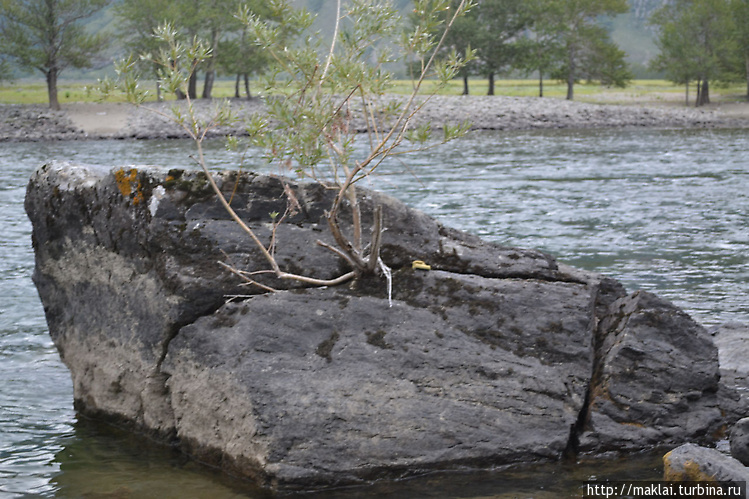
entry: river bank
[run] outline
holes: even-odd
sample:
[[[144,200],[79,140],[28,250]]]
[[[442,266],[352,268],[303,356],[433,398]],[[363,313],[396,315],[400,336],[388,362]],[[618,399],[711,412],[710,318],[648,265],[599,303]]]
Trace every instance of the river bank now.
[[[667,128],[738,128],[749,127],[749,103],[721,103],[697,109],[656,103],[636,103],[624,105],[582,103],[554,98],[492,96],[434,96],[418,116],[419,123],[429,121],[436,126],[470,121],[476,130],[515,130],[560,128],[621,128],[644,127]],[[63,140],[184,138],[187,134],[162,114],[169,114],[175,102],[149,103],[141,109],[124,103],[76,103],[64,105],[62,111],[53,111],[42,105],[0,105],[0,142]],[[231,100],[232,110],[241,117],[263,110],[262,100]],[[207,116],[215,107],[216,101],[199,101],[194,103],[201,116]],[[216,134],[242,134],[241,120],[237,126],[217,130]]]

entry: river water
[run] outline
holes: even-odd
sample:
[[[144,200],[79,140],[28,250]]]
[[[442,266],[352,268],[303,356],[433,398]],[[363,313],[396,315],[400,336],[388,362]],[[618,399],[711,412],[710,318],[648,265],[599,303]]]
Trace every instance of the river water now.
[[[539,248],[572,265],[610,275],[622,281],[629,290],[647,289],[671,300],[707,326],[733,321],[749,322],[746,286],[749,281],[749,132],[742,130],[646,130],[483,132],[429,151],[405,156],[372,182],[374,187],[388,192],[450,225],[507,245]],[[71,380],[48,336],[43,311],[31,279],[33,264],[29,222],[23,211],[24,187],[35,168],[52,159],[111,165],[148,164],[190,168],[190,144],[182,141],[96,141],[89,142],[0,144],[0,497],[207,497],[265,497],[261,491],[196,464],[181,455],[107,425],[78,418],[73,410]],[[357,492],[326,493],[325,497],[561,497],[574,494],[581,481],[593,477],[658,479],[660,472],[658,454],[646,454],[608,462],[555,464],[483,473],[428,477],[397,484],[384,484]],[[237,160],[217,142],[209,145],[216,168],[233,167]],[[250,167],[262,171],[268,168],[258,160]]]

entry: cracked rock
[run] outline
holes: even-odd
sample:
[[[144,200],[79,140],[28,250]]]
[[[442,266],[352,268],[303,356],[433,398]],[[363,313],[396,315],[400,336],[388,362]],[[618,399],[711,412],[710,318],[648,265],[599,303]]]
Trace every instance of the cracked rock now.
[[[106,167],[53,163],[40,168],[29,182],[25,207],[32,221],[36,264],[34,279],[43,303],[52,338],[73,378],[76,408],[83,413],[120,422],[174,444],[202,460],[275,489],[310,489],[407,476],[434,470],[476,468],[560,458],[571,452],[600,453],[711,439],[720,420],[717,350],[704,330],[676,307],[646,292],[629,295],[617,281],[560,264],[551,256],[535,250],[502,247],[447,227],[385,195],[359,190],[365,227],[372,219],[373,206],[382,205],[386,231],[383,235],[382,258],[393,270],[393,304],[390,308],[384,280],[372,278],[329,288],[307,288],[260,273],[257,279],[280,290],[274,293],[240,286],[236,277],[217,263],[222,260],[249,272],[268,268],[257,249],[220,206],[200,172],[150,167]],[[277,229],[277,258],[282,269],[328,280],[348,270],[341,259],[315,242],[333,243],[324,215],[333,194],[319,185],[291,185],[300,209]],[[229,172],[216,176],[225,193],[235,192],[231,205],[265,242],[271,241],[271,213],[285,211],[284,184],[275,177]],[[431,271],[411,269],[414,259],[429,263]],[[244,295],[241,300],[227,303],[227,296]]]

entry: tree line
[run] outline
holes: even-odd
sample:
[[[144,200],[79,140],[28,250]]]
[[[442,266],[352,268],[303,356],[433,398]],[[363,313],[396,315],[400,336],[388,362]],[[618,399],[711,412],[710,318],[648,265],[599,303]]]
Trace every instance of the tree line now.
[[[535,73],[539,75],[539,96],[543,96],[544,75],[567,83],[567,99],[574,99],[574,84],[582,80],[596,80],[605,85],[625,86],[633,78],[625,61],[626,54],[611,41],[609,33],[599,22],[602,16],[611,16],[627,12],[629,8],[626,0],[525,0],[521,2],[514,0],[481,0],[447,35],[447,45],[463,55],[473,50],[476,56],[473,63],[462,71],[464,95],[469,93],[468,77],[472,75],[484,75],[489,81],[488,95],[494,95],[494,80],[496,75],[519,71],[529,75]]]
[[[155,53],[162,49],[152,33],[165,21],[180,27],[187,43],[196,38],[204,40],[211,54],[195,72],[186,91],[191,98],[198,98],[198,73],[203,79],[201,98],[211,98],[217,74],[235,75],[235,97],[251,97],[250,82],[253,75],[262,71],[268,65],[267,54],[251,41],[235,15],[243,5],[262,19],[273,16],[272,3],[258,0],[119,0],[112,5],[119,34],[114,42],[108,41],[104,35],[88,33],[83,21],[111,4],[112,0],[0,0],[0,80],[9,77],[12,67],[28,71],[39,70],[46,78],[51,108],[58,110],[57,79],[66,68],[89,68],[108,43],[115,43],[132,53]],[[628,12],[628,0],[476,0],[472,9],[455,23],[447,35],[442,50],[446,58],[451,52],[473,60],[461,70],[464,95],[469,93],[469,77],[479,75],[488,79],[490,96],[494,94],[494,77],[512,72],[538,76],[540,97],[545,78],[567,82],[567,99],[573,100],[575,83],[586,80],[623,87],[632,80],[624,52],[612,41],[602,19]],[[697,86],[696,105],[708,104],[710,82],[746,79],[749,98],[749,0],[668,0],[651,18],[660,54],[650,62],[652,68],[662,72],[674,83]],[[141,71],[159,81],[158,67],[144,59],[139,63]],[[460,2],[452,0],[454,8]]]
[[[747,81],[747,97],[749,101],[749,0],[671,0],[652,15],[651,22],[659,30],[656,42],[660,54],[650,63],[653,68],[664,72],[669,80],[678,84],[685,84],[687,105],[689,101],[688,91],[690,82],[694,82],[697,88],[696,105],[700,106],[710,102],[709,92],[710,82]]]

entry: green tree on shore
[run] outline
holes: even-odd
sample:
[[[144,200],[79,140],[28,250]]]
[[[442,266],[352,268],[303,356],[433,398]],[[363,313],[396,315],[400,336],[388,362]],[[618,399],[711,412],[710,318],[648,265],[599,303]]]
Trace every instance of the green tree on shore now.
[[[114,13],[117,19],[117,24],[123,43],[124,48],[131,53],[147,54],[156,52],[159,48],[159,42],[153,35],[155,29],[163,22],[176,17],[172,10],[176,4],[171,0],[123,0],[114,6]],[[162,91],[158,75],[159,66],[144,59],[138,62],[139,70],[146,74],[150,74],[156,81],[157,100],[162,101]]]
[[[91,35],[86,32],[81,22],[106,6],[110,0],[0,0],[0,49],[8,56],[23,70],[37,69],[45,75],[47,86],[50,108],[60,110],[57,89],[58,78],[61,72],[68,67],[81,68],[91,67],[93,59],[106,45],[103,35]]]
[[[735,40],[737,44],[738,66],[742,68],[738,73],[743,73],[747,86],[747,92],[746,97],[749,101],[749,0],[731,0],[731,16],[734,22],[735,32]]]
[[[710,80],[731,79],[731,56],[737,53],[734,38],[733,20],[728,0],[676,0],[665,5],[653,14],[651,21],[659,30],[656,41],[661,53],[652,61],[652,67],[665,72],[670,81],[687,85],[692,81],[697,82],[697,94],[695,105],[699,106],[710,103],[709,86]]]
[[[235,76],[235,98],[240,98],[240,87],[243,82],[245,97],[250,100],[252,96],[250,89],[250,76],[260,74],[268,65],[271,61],[270,55],[261,49],[247,30],[236,17],[232,16],[232,21],[224,23],[224,30],[227,36],[218,41],[216,48],[211,52],[215,62],[215,70],[224,74]],[[250,4],[243,5],[262,19],[271,20],[272,10],[270,5],[263,2],[256,1]],[[285,35],[290,36],[290,32]]]
[[[200,67],[191,73],[190,80],[185,92],[179,91],[176,97],[183,99],[188,96],[192,99],[197,98],[198,70],[205,75],[201,98],[212,99],[215,80],[220,71],[237,75],[237,95],[240,77],[244,76],[246,92],[249,96],[249,76],[257,71],[265,59],[258,53],[257,46],[249,42],[243,28],[234,15],[242,5],[248,5],[252,13],[267,10],[265,3],[256,1],[249,2],[241,0],[121,0],[115,7],[126,48],[133,53],[153,53],[159,45],[153,34],[156,28],[166,22],[180,26],[181,43],[189,44],[197,37],[203,40],[209,51],[208,57],[200,62]],[[148,72],[159,69],[153,63],[146,63]]]
[[[564,49],[558,31],[553,28],[562,14],[558,11],[563,7],[558,3],[548,0],[527,0],[526,6],[533,21],[530,32],[518,41],[518,50],[519,56],[516,68],[528,74],[537,72],[539,80],[539,97],[543,97],[544,91],[544,75],[550,75],[564,57]]]
[[[476,46],[480,72],[488,77],[488,95],[494,95],[496,74],[518,66],[519,62],[519,42],[521,33],[530,27],[532,20],[531,13],[524,2],[519,2],[515,0],[483,0],[477,3],[476,14],[479,23],[478,36],[478,42]]]
[[[460,76],[463,80],[463,95],[469,95],[468,77],[472,74],[482,74],[488,78],[488,95],[494,95],[496,74],[518,66],[521,33],[529,27],[532,21],[531,13],[526,7],[526,3],[513,0],[478,0],[473,8],[465,15],[456,21],[447,33],[442,55],[447,56],[452,50],[462,57],[472,58],[475,54],[475,59],[461,69]],[[444,14],[449,17],[453,9],[461,2],[452,0],[451,9]],[[444,22],[437,31],[437,37],[444,33]]]
[[[474,8],[456,20],[451,28],[447,33],[443,46],[445,53],[452,50],[461,57],[465,58],[480,43],[479,38],[479,29],[478,8]],[[460,67],[459,76],[463,82],[463,86],[462,95],[469,95],[469,76],[476,73],[476,65],[472,61]],[[460,4],[460,0],[451,0],[451,9],[455,9]],[[445,24],[440,24],[438,35],[441,35],[445,28]]]
[[[607,30],[598,24],[600,17],[626,13],[629,8],[626,0],[545,0],[556,5],[557,18],[550,23],[537,27],[539,35],[558,39],[563,49],[563,58],[553,76],[567,82],[567,100],[574,100],[574,84],[582,78],[608,80],[609,84],[624,86],[631,78],[624,60],[624,53],[614,45]],[[599,71],[606,68],[605,72]]]

